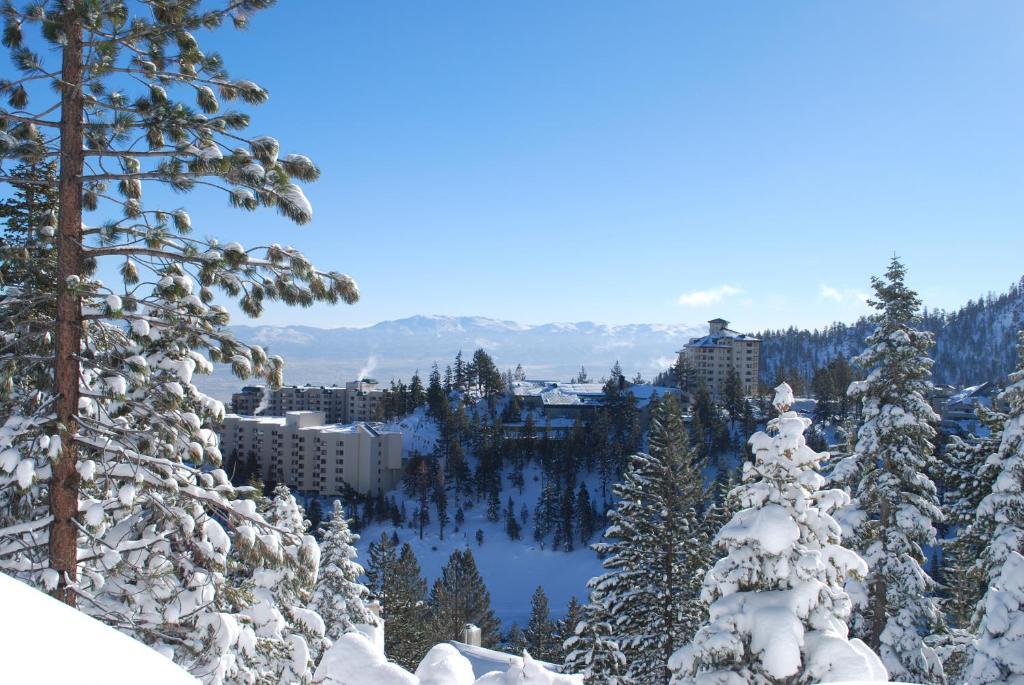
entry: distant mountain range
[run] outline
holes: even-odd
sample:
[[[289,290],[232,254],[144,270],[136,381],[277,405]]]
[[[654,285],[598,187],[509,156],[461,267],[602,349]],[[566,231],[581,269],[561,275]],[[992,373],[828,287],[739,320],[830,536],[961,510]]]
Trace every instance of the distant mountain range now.
[[[707,324],[646,324],[609,325],[588,322],[530,325],[482,317],[416,316],[363,327],[319,328],[304,326],[232,326],[240,340],[263,345],[270,353],[285,357],[285,382],[297,384],[330,384],[370,376],[386,384],[393,378],[408,380],[417,369],[425,379],[434,361],[443,369],[461,349],[467,359],[477,348],[485,348],[502,370],[522,364],[529,378],[567,380],[577,374],[582,364],[593,378],[605,376],[617,360],[629,378],[639,372],[648,380],[674,363],[676,353],[690,338],[705,334]],[[1024,326],[1024,279],[1005,293],[978,298],[953,311],[927,310],[921,326],[936,333],[934,380],[938,383],[967,385],[999,378],[1012,370],[1016,360],[1016,332]],[[840,353],[850,358],[860,352],[873,325],[866,319],[850,324],[838,323],[821,330],[783,329],[762,332],[762,379],[770,383],[779,369],[807,377]],[[205,391],[225,400],[243,384],[220,367],[213,376],[198,379]]]
[[[238,339],[264,346],[269,353],[285,357],[285,380],[289,383],[330,384],[370,376],[387,384],[393,377],[408,380],[417,369],[425,379],[434,361],[443,369],[461,349],[467,360],[475,349],[485,348],[502,370],[522,364],[529,378],[567,380],[578,373],[582,364],[595,379],[606,375],[617,360],[630,378],[638,371],[647,379],[674,363],[676,353],[690,338],[705,333],[708,325],[673,325],[651,324],[610,325],[587,322],[530,325],[481,317],[417,316],[363,327],[319,328],[304,326],[232,326]],[[205,391],[224,400],[242,384],[225,369],[220,369],[212,376],[198,380]]]

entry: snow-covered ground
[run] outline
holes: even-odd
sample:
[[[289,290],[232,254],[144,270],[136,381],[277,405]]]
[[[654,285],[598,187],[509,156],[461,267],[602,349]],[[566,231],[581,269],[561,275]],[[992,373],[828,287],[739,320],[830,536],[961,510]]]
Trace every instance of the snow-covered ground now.
[[[553,618],[561,617],[572,596],[584,603],[587,598],[586,581],[602,572],[599,558],[591,549],[577,544],[573,552],[551,551],[534,542],[532,513],[542,489],[539,465],[529,464],[524,471],[525,484],[522,493],[510,484],[506,474],[502,499],[502,516],[498,522],[487,521],[487,502],[474,502],[471,508],[464,507],[465,523],[456,533],[454,522],[457,506],[452,492],[448,498],[448,516],[453,522],[446,526],[444,540],[440,539],[435,510],[431,504],[430,522],[421,541],[417,529],[406,527],[395,528],[390,522],[374,523],[362,529],[357,547],[360,563],[366,564],[369,544],[379,539],[382,533],[397,533],[401,545],[407,542],[412,546],[429,586],[439,577],[442,569],[455,549],[470,548],[491,596],[491,606],[507,630],[514,621],[524,627],[529,616],[531,596],[538,585],[542,585],[548,595]],[[439,433],[436,422],[425,415],[425,409],[421,407],[412,414],[385,425],[386,429],[402,431],[404,455],[414,452],[431,454]],[[524,502],[530,510],[530,519],[522,527],[522,539],[513,542],[505,533],[504,509],[510,496],[514,499],[517,517]],[[418,508],[418,502],[405,496],[400,485],[386,495],[394,498],[400,507],[404,502],[408,518]],[[582,474],[590,490],[592,499],[600,506],[600,483],[597,474]],[[484,531],[484,543],[480,546],[476,540],[476,530]],[[332,508],[328,498],[323,498],[324,512]],[[471,455],[467,458],[472,468],[476,458]],[[596,532],[591,542],[596,542],[601,532]]]
[[[0,607],[4,616],[0,623],[0,652],[3,656],[3,665],[0,669],[0,681],[13,684],[45,683],[73,683],[77,685],[135,685],[143,680],[153,685],[198,685],[198,681],[164,655],[102,623],[0,572]]]
[[[434,509],[422,541],[418,536],[418,530],[406,527],[396,529],[389,523],[373,524],[360,531],[361,538],[357,545],[360,560],[366,562],[368,545],[385,533],[397,532],[401,544],[408,542],[413,548],[428,583],[432,584],[454,550],[469,547],[491,596],[491,606],[506,628],[516,621],[524,627],[530,612],[530,598],[537,586],[542,585],[549,598],[552,614],[561,617],[572,595],[585,603],[587,596],[586,581],[602,572],[599,557],[590,549],[579,545],[571,552],[546,550],[533,540],[532,512],[540,493],[540,468],[532,463],[524,471],[526,481],[522,495],[505,480],[502,504],[503,510],[510,495],[514,499],[517,516],[523,503],[531,509],[531,518],[523,526],[522,539],[511,541],[504,530],[504,515],[497,523],[486,520],[486,502],[477,503],[470,509],[464,509],[466,522],[457,533],[452,523],[446,528],[445,539],[441,541]],[[400,506],[403,501],[410,516],[417,506],[416,500],[407,500],[400,489],[392,492]],[[600,487],[596,475],[587,477],[592,497],[599,496]],[[454,520],[456,508],[453,497],[449,496],[449,517]],[[478,546],[475,536],[478,529],[484,532],[484,543]]]
[[[431,520],[421,541],[417,529],[406,527],[395,528],[389,522],[372,524],[361,530],[357,546],[360,561],[365,564],[369,544],[379,539],[382,533],[397,533],[401,544],[408,542],[413,548],[428,584],[432,584],[455,549],[470,547],[491,597],[491,606],[507,631],[513,622],[525,627],[530,611],[530,597],[538,585],[542,585],[548,597],[553,618],[561,617],[573,595],[584,604],[588,600],[587,581],[603,572],[600,559],[588,546],[577,543],[573,552],[555,551],[534,541],[532,515],[542,487],[540,465],[530,463],[524,471],[525,484],[522,493],[510,484],[507,469],[503,480],[502,515],[498,522],[487,521],[485,501],[464,509],[466,522],[456,533],[454,523],[447,525],[444,540],[440,540],[435,511],[431,506]],[[438,435],[437,423],[425,416],[424,407],[413,414],[385,425],[388,429],[402,431],[405,452],[431,453]],[[521,540],[512,541],[505,532],[504,512],[509,496],[513,498],[517,516],[524,502],[530,510],[530,519],[522,527]],[[734,469],[742,463],[743,453],[727,452],[704,470],[705,483],[710,484],[722,464]],[[580,477],[590,490],[591,498],[600,510],[602,499],[599,475],[582,473]],[[405,503],[407,517],[411,517],[419,503],[406,497],[399,486],[388,495],[394,496],[399,506]],[[448,503],[448,515],[454,521],[457,506],[450,492]],[[484,532],[484,545],[476,544],[476,530]],[[599,528],[589,542],[598,542],[602,532]],[[475,466],[476,459],[469,455],[470,466]],[[535,420],[542,424],[545,419],[535,416]],[[806,408],[813,412],[813,401]],[[324,511],[330,511],[326,502]]]

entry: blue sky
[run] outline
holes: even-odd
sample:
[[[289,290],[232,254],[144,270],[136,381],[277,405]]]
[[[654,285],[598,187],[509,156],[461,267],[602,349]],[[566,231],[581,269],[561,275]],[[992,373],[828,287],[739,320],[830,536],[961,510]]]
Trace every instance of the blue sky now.
[[[320,265],[351,273],[361,285],[362,301],[353,307],[269,308],[263,321],[328,326],[363,324],[416,314],[480,315],[528,322],[569,321],[696,323],[720,314],[745,329],[849,321],[866,310],[860,298],[894,252],[907,261],[911,282],[930,307],[952,308],[986,292],[1003,290],[1024,273],[1024,8],[1020,2],[549,2],[364,2],[302,0],[256,15],[247,33],[225,30],[205,36],[204,48],[222,52],[233,75],[260,81],[272,98],[254,113],[253,132],[278,136],[285,151],[310,154],[323,169],[322,179],[306,189],[316,209],[314,223],[297,229],[272,213],[239,214],[214,197],[188,199],[197,230],[250,244],[272,239],[303,247]]]

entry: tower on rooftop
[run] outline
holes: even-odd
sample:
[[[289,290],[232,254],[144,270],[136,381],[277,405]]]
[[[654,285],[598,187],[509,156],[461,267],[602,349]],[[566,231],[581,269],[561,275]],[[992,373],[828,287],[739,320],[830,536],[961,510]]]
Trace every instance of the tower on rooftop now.
[[[725,320],[721,318],[716,318],[708,321],[710,334],[713,335],[728,327],[729,321]]]

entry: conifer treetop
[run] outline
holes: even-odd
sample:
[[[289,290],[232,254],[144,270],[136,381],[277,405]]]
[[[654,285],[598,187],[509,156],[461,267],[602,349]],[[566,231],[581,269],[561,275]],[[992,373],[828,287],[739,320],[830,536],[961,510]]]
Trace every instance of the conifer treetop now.
[[[794,394],[785,382],[776,388],[775,405],[780,414],[769,422],[766,431],[755,433],[748,441],[756,459],[744,465],[743,483],[731,493],[740,509],[719,532],[715,542],[724,553],[705,577],[702,596],[710,606],[709,621],[698,631],[692,642],[676,652],[670,663],[675,684],[759,682],[811,683],[843,679],[854,673],[861,679],[885,681],[887,673],[878,658],[861,641],[849,638],[846,624],[851,603],[842,586],[846,578],[866,574],[867,565],[856,553],[842,546],[840,528],[830,513],[850,500],[843,491],[825,489],[825,480],[816,469],[827,455],[808,448],[803,433],[811,421],[790,410]]]

